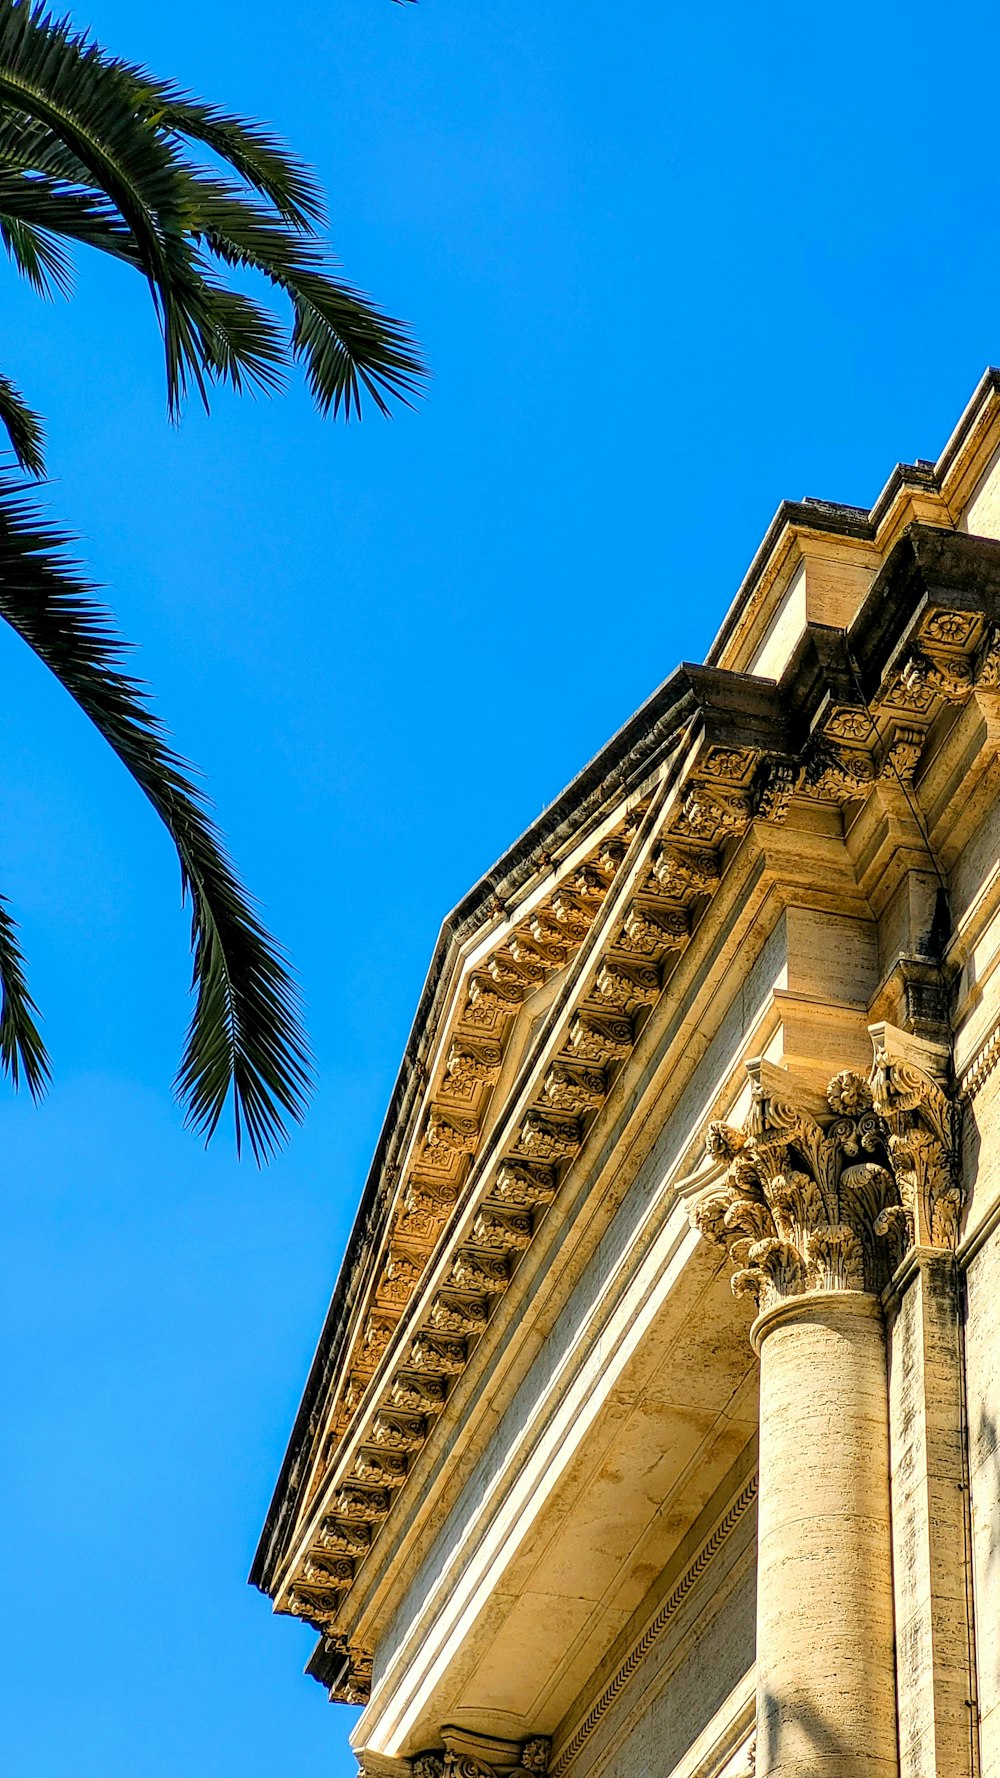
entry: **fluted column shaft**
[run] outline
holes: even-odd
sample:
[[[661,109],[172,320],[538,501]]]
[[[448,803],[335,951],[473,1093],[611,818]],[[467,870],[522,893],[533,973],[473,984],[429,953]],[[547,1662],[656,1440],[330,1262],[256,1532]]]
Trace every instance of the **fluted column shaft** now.
[[[757,1778],[897,1778],[887,1385],[884,1330],[879,1300],[867,1291],[819,1291],[778,1305],[761,1314],[753,1331],[761,1362],[757,1642]]]

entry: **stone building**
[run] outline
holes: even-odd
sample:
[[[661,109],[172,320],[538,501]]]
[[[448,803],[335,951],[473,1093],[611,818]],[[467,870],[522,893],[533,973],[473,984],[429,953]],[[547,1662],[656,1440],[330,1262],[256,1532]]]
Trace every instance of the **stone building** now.
[[[724,1778],[1000,1778],[1000,372],[988,372],[938,462],[897,466],[871,511],[814,501],[781,505],[704,665],[682,665],[449,917],[442,932],[252,1574],[257,1585],[320,1632],[308,1671],[338,1699],[366,1706],[351,1735],[364,1773],[398,1778]]]

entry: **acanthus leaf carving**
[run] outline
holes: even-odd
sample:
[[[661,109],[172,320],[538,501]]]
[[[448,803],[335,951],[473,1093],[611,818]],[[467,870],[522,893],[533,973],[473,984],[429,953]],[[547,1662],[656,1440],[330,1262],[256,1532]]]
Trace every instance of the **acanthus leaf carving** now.
[[[407,1255],[391,1249],[377,1286],[377,1297],[392,1305],[406,1306],[420,1279],[423,1269],[421,1265]]]
[[[471,1231],[471,1240],[478,1247],[490,1252],[519,1252],[527,1248],[531,1241],[533,1226],[530,1215],[514,1213],[499,1213],[483,1207],[474,1218]]]
[[[370,1701],[373,1676],[373,1655],[355,1644],[347,1645],[345,1662],[340,1674],[330,1689],[330,1700],[357,1706],[366,1704]]]
[[[900,686],[905,694],[930,693],[932,697],[937,696],[948,702],[964,702],[972,690],[974,682],[972,664],[961,655],[937,653],[915,650],[910,656],[899,674]]]
[[[445,1070],[444,1090],[466,1092],[482,1083],[492,1084],[498,1076],[502,1061],[502,1049],[498,1042],[485,1039],[456,1039],[452,1044]]]
[[[660,907],[648,904],[633,903],[627,911],[619,940],[620,947],[641,957],[653,957],[664,951],[681,950],[690,936],[690,921],[687,911],[681,907]]]
[[[543,1086],[543,1096],[556,1109],[577,1114],[602,1104],[607,1092],[607,1082],[604,1073],[598,1069],[574,1068],[556,1061],[550,1068]]]
[[[682,796],[680,808],[671,832],[679,837],[690,837],[717,845],[725,838],[744,832],[752,818],[754,808],[748,791],[709,786],[695,781],[688,786]]]
[[[317,1543],[320,1549],[331,1554],[358,1557],[364,1557],[370,1546],[370,1534],[367,1527],[355,1521],[342,1521],[331,1516],[323,1520],[317,1538]]]
[[[605,1065],[626,1056],[630,1051],[635,1040],[631,1020],[626,1017],[594,1015],[583,1012],[576,1015],[570,1023],[568,1036],[569,1048],[579,1058]]]
[[[927,1057],[934,1047],[883,1026],[873,1028],[875,1063],[869,1078],[847,1069],[831,1078],[824,1100],[788,1071],[765,1062],[750,1063],[751,1104],[742,1129],[716,1122],[709,1125],[705,1144],[716,1167],[714,1179],[690,1205],[691,1220],[706,1237],[728,1249],[734,1293],[753,1295],[761,1311],[780,1301],[818,1290],[882,1290],[912,1241],[938,1247],[954,1247],[962,1207],[957,1168],[957,1114],[953,1099],[912,1057],[915,1047]],[[910,1055],[890,1053],[893,1040],[910,1047]]]
[[[799,765],[789,760],[774,759],[765,762],[754,785],[754,813],[760,818],[779,825],[784,824],[791,798],[797,787],[802,773]]]
[[[362,1447],[354,1461],[353,1474],[360,1481],[392,1489],[402,1486],[408,1472],[408,1465],[404,1455],[385,1449],[373,1449]]]
[[[393,1406],[423,1414],[436,1414],[441,1412],[446,1402],[446,1387],[437,1377],[424,1374],[413,1374],[403,1371],[394,1376],[389,1388],[389,1399]]]
[[[911,782],[918,766],[926,737],[926,730],[910,726],[899,725],[895,729],[884,756],[881,773],[882,777],[893,777],[905,783]]]
[[[430,1325],[437,1331],[450,1335],[467,1336],[483,1333],[487,1323],[486,1304],[476,1297],[454,1296],[438,1293],[431,1306],[429,1314]]]
[[[433,1107],[428,1116],[425,1137],[425,1152],[445,1150],[449,1154],[475,1154],[479,1133],[479,1126],[476,1119],[456,1113],[445,1113]]]
[[[915,1244],[952,1249],[957,1245],[964,1200],[960,1179],[958,1137],[958,1105],[929,1070],[936,1063],[941,1073],[946,1065],[946,1051],[885,1024],[872,1028],[874,1059],[871,1081],[875,1106],[888,1132],[889,1153]]]
[[[451,1275],[453,1283],[461,1291],[478,1292],[488,1296],[502,1294],[510,1280],[506,1260],[499,1256],[460,1249],[452,1262]]]
[[[467,1023],[492,1029],[498,1018],[513,1017],[528,991],[528,984],[519,978],[517,983],[496,980],[489,976],[473,975],[469,982],[467,1007],[464,1015]]]
[[[369,1436],[374,1443],[391,1450],[410,1452],[420,1449],[427,1436],[427,1426],[423,1417],[410,1418],[380,1413],[373,1422]]]
[[[460,1374],[467,1361],[466,1349],[463,1341],[420,1333],[414,1339],[410,1346],[409,1363],[415,1370],[442,1377]]]
[[[635,961],[623,961],[608,959],[599,968],[595,981],[595,996],[608,1002],[617,1009],[627,1011],[639,1006],[652,1004],[659,996],[661,984],[659,971],[654,964]]]
[[[842,802],[863,796],[870,790],[878,775],[873,755],[865,748],[842,746],[823,739],[816,739],[808,749],[803,780],[804,785],[815,796]]]
[[[572,1157],[580,1148],[581,1136],[579,1125],[575,1119],[555,1120],[536,1110],[532,1110],[526,1113],[519,1132],[518,1145],[521,1151],[544,1162],[552,1162]]]
[[[879,1290],[885,1280],[885,1259],[875,1223],[888,1203],[898,1202],[898,1191],[887,1163],[886,1136],[873,1109],[872,1090],[865,1078],[847,1069],[832,1077],[825,1096],[818,1095],[788,1071],[762,1061],[750,1063],[751,1103],[742,1130],[714,1123],[705,1138],[711,1158],[727,1167],[724,1186],[716,1185],[692,1213],[701,1231],[729,1249],[734,1293],[752,1295],[761,1311],[780,1301],[821,1289]]]
[[[717,860],[713,852],[683,848],[664,842],[655,856],[651,867],[653,882],[665,896],[683,901],[692,896],[712,894],[718,883],[720,874]]]
[[[354,1578],[354,1563],[346,1557],[341,1558],[310,1555],[305,1560],[302,1570],[303,1579],[310,1584],[336,1592],[349,1590]]]
[[[493,1196],[508,1208],[526,1208],[546,1206],[555,1199],[557,1188],[555,1173],[551,1167],[521,1160],[507,1159],[501,1162],[493,1188]]]

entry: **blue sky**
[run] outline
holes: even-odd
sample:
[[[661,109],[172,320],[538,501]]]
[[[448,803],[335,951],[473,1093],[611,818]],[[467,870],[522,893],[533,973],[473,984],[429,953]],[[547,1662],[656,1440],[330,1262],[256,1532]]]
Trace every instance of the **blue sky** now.
[[[113,47],[219,100],[275,121],[318,169],[330,193],[334,240],[349,274],[417,327],[436,377],[420,413],[344,429],[315,419],[300,389],[275,405],[219,399],[210,421],[192,409],[180,431],[165,424],[158,345],[142,287],[125,269],[85,263],[74,303],[46,310],[4,274],[4,361],[51,419],[52,510],[78,530],[184,751],[203,766],[240,864],[301,971],[321,1074],[309,1123],[267,1173],[186,1137],[168,1091],[187,1015],[185,930],[172,851],[138,793],[58,689],[12,637],[0,635],[0,880],[21,922],[57,1079],[40,1111],[3,1092],[5,1445],[0,1484],[7,1549],[0,1680],[4,1770],[16,1778],[261,1778],[302,1770],[347,1775],[350,1716],[300,1673],[312,1639],[245,1586],[245,1577],[441,916],[676,663],[702,655],[781,496],[871,501],[897,458],[935,457],[987,361],[1000,359],[1000,173],[982,75],[997,50],[994,9],[894,3],[824,9],[552,0],[301,1],[296,7],[176,0],[168,7],[96,0],[74,13]]]

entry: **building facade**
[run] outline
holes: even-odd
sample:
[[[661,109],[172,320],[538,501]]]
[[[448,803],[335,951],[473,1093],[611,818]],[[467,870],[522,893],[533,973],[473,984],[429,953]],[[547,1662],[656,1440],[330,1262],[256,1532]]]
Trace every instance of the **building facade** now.
[[[871,511],[811,501],[780,507],[704,665],[681,667],[449,917],[440,939],[255,1564],[254,1583],[319,1632],[309,1671],[339,1700],[365,1705],[351,1739],[371,1778],[706,1778],[1000,1778],[1000,782],[1000,373],[988,372],[939,461],[897,467]]]

